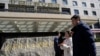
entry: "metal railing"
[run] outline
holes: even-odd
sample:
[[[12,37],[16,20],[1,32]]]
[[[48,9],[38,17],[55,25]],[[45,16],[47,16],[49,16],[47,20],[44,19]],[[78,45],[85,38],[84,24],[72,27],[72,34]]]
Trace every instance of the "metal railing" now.
[[[27,11],[18,10],[14,10],[4,9],[0,9],[0,11],[5,12],[18,12],[31,13],[42,13],[55,14],[62,14],[71,15],[71,13],[69,12],[57,12],[45,11],[38,11],[32,10],[34,11],[25,10]]]

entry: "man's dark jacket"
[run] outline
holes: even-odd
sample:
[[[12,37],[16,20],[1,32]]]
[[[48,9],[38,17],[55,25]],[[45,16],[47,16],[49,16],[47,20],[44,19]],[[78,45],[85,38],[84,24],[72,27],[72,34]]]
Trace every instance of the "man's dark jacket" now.
[[[60,46],[58,45],[64,41],[64,39],[59,37],[60,38],[56,37],[54,39],[54,44],[55,56],[63,56],[63,50],[61,50]]]
[[[54,49],[56,53],[59,49],[58,42],[58,37],[55,37],[54,40]]]
[[[77,26],[73,27],[71,31],[73,32],[72,38],[73,42],[73,56],[96,56],[96,49],[94,41],[93,33],[92,32],[88,26],[82,22],[80,22]]]

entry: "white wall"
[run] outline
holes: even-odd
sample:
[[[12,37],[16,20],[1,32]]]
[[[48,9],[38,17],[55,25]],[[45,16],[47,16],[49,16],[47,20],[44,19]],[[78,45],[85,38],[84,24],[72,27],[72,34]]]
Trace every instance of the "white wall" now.
[[[98,3],[98,0],[69,0],[71,1],[67,4],[70,4],[70,6],[66,6],[66,7],[71,8],[71,14],[74,15],[74,9],[78,9],[80,14],[80,15],[85,16],[87,16],[87,15],[84,15],[84,12],[82,11],[87,10],[88,11],[88,16],[90,16],[94,16],[92,15],[92,11],[96,11],[97,14],[98,15],[93,17],[97,17],[100,18],[100,4],[99,6],[100,2],[100,0]],[[73,6],[72,1],[77,1],[78,5],[79,6]],[[87,7],[82,7],[82,2],[86,2]],[[91,8],[91,7],[90,3],[94,3],[95,4],[95,8]]]
[[[87,16],[93,16],[92,13],[92,11],[96,11],[98,19],[99,17],[100,19],[100,1],[96,0],[66,0],[68,1],[68,5],[64,5],[62,1],[63,0],[57,0],[57,3],[60,4],[60,8],[65,7],[66,8],[70,8],[71,10],[71,14],[74,15],[74,9],[79,9],[80,16],[81,14],[83,17],[84,13],[83,11],[85,10],[88,10],[88,14],[90,14]],[[9,0],[0,0],[0,3],[5,3],[5,5],[6,3],[5,8],[8,9],[8,6]],[[73,6],[72,1],[77,1],[78,5],[79,6]],[[87,6],[88,7],[82,7],[82,2],[86,2]],[[95,4],[95,8],[91,8],[90,3],[94,3]],[[52,1],[50,0],[45,0],[47,4],[48,3],[52,3]],[[33,2],[38,2],[40,0],[33,0]],[[61,9],[60,10],[61,12]]]

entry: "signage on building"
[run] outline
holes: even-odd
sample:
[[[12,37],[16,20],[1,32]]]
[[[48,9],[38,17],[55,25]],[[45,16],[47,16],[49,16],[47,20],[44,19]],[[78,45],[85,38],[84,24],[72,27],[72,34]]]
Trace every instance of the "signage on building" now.
[[[8,3],[13,4],[24,5],[35,6],[48,7],[59,7],[59,4],[48,3],[36,2],[32,2],[24,1],[14,0],[10,0],[10,2]]]
[[[20,1],[19,0],[18,5],[26,5],[35,6],[35,3],[33,2],[28,2],[24,1]]]
[[[18,4],[21,5],[25,5],[25,1],[19,1]]]
[[[35,4],[36,6],[47,7],[59,7],[59,4],[48,3],[44,3],[36,2]]]
[[[49,7],[59,7],[59,4],[48,3]]]
[[[48,3],[41,3],[37,2],[35,3],[37,7],[38,6],[48,7]]]

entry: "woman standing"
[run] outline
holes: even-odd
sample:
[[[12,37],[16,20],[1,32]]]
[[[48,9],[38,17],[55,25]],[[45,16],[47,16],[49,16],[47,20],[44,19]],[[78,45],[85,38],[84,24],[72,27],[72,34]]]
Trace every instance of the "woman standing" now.
[[[60,36],[58,40],[59,51],[58,55],[59,53],[59,56],[64,56],[64,50],[60,48],[61,46],[61,45],[65,39],[64,37],[64,33],[62,32],[60,32]]]
[[[72,40],[71,35],[69,31],[66,31],[65,34],[65,38],[66,38],[61,45],[61,49],[65,50],[64,51],[64,56],[72,56]]]

